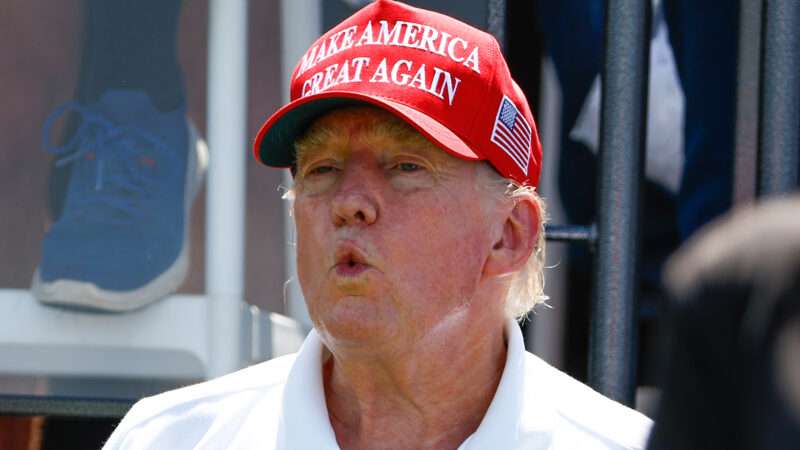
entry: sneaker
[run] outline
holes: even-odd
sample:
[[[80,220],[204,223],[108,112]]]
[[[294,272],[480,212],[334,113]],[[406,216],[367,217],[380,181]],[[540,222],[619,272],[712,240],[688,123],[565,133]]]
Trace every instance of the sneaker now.
[[[61,157],[56,166],[72,165],[62,214],[45,235],[42,245],[42,260],[33,277],[32,292],[39,301],[48,304],[108,311],[127,311],[143,307],[176,291],[185,279],[189,263],[189,221],[191,204],[201,184],[207,163],[208,153],[194,126],[187,120],[185,108],[169,112],[159,112],[144,91],[114,90],[106,93],[97,103],[86,105],[70,102],[54,110],[45,122],[43,133],[44,145],[48,152]],[[54,125],[64,114],[77,114],[80,123],[72,138],[63,146],[55,147],[48,144]]]

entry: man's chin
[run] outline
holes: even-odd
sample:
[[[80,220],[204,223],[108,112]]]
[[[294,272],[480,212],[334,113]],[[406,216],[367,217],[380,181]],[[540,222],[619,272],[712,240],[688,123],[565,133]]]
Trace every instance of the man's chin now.
[[[355,349],[362,351],[376,350],[384,346],[391,338],[395,337],[397,329],[395,321],[396,317],[387,316],[376,311],[375,305],[361,304],[361,302],[352,302],[356,304],[338,304],[336,308],[320,320],[316,321],[318,332],[325,343],[334,350],[339,349]]]

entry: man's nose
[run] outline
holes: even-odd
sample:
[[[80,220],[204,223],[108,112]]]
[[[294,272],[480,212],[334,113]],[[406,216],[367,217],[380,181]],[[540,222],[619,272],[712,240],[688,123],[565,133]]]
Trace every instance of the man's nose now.
[[[378,219],[379,209],[376,194],[370,186],[369,177],[364,174],[343,174],[339,190],[332,200],[331,214],[334,225],[338,227],[346,225],[371,225]]]

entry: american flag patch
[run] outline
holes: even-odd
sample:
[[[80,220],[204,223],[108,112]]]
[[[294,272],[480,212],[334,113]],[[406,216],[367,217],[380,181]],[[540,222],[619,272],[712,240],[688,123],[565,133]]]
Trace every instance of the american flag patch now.
[[[530,152],[532,136],[531,128],[522,114],[508,97],[504,96],[500,104],[491,137],[491,141],[500,147],[523,171],[527,176],[530,157]]]

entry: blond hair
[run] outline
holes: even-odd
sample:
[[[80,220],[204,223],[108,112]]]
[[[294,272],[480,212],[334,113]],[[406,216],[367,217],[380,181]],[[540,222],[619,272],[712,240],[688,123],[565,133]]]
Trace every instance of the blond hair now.
[[[516,319],[522,319],[537,305],[545,302],[548,298],[544,293],[545,240],[544,229],[546,219],[545,204],[534,188],[530,186],[521,186],[513,181],[502,176],[485,161],[479,163],[479,175],[483,186],[488,195],[495,196],[495,200],[506,199],[516,202],[523,198],[529,198],[537,207],[540,219],[534,250],[521,270],[513,276],[505,301],[505,310],[507,315]],[[406,122],[383,110],[374,107],[360,106],[346,109],[355,116],[375,117],[374,126],[370,127],[370,132],[380,136],[385,136],[439,148]],[[295,142],[296,159],[300,161],[309,150],[323,143],[338,132],[334,128],[318,121],[310,127]],[[293,186],[284,194],[284,198],[293,203],[295,193]]]

